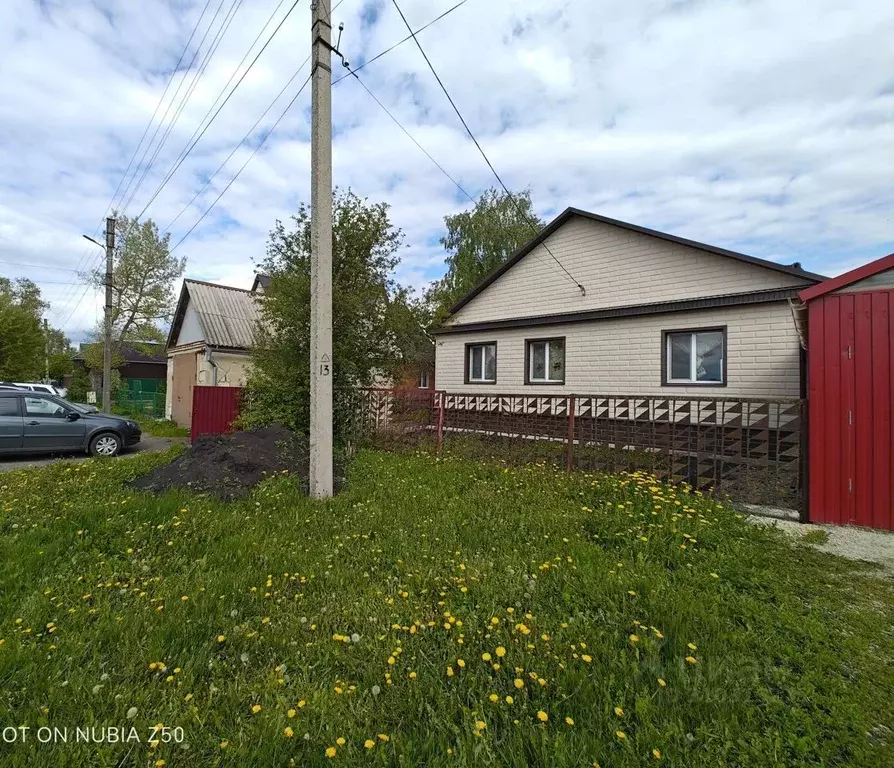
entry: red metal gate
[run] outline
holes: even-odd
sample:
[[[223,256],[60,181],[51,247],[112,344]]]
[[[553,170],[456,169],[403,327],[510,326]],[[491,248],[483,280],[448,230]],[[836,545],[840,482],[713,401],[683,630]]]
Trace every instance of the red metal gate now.
[[[808,333],[809,339],[809,382],[810,518],[813,522],[847,524],[894,530],[894,426],[891,415],[894,404],[894,289],[821,295],[809,301]]]
[[[191,429],[191,443],[201,434],[224,434],[229,432],[233,421],[238,414],[240,397],[243,391],[242,387],[202,386],[194,386],[193,395]]]

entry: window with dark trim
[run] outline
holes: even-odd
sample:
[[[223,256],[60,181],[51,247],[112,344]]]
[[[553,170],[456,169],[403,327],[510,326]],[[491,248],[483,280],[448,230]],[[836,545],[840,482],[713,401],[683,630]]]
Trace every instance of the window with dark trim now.
[[[565,337],[555,337],[553,338],[527,339],[525,343],[525,384],[565,384]]]
[[[426,369],[422,369],[420,373],[418,387],[424,389],[428,389],[430,385],[430,372]]]
[[[496,342],[466,343],[465,368],[465,384],[477,383],[496,384],[496,361],[497,347]]]
[[[724,386],[726,382],[726,345],[727,337],[726,326],[720,327],[671,330],[662,332],[662,386]]]

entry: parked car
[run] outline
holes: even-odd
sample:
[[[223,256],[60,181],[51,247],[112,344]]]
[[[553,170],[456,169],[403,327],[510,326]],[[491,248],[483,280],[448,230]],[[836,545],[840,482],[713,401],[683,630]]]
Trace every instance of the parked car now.
[[[95,456],[115,456],[124,448],[134,445],[141,441],[141,429],[135,421],[113,415],[87,411],[92,406],[80,406],[53,395],[14,389],[0,389],[0,455],[73,451],[83,451]]]
[[[67,389],[50,384],[36,383],[14,383],[14,386],[36,392],[42,392],[64,398],[67,394]]]

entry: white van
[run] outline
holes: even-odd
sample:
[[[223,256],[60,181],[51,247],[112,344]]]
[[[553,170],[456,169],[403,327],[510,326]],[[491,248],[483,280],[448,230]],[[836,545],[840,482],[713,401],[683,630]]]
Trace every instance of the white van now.
[[[50,384],[36,383],[23,383],[13,382],[16,387],[36,392],[40,392],[65,398],[67,394],[67,388],[58,388]]]

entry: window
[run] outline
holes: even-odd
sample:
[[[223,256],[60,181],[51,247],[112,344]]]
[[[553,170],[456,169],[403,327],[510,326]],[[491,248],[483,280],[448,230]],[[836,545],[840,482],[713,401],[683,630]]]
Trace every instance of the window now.
[[[430,385],[430,373],[427,369],[423,369],[420,373],[419,382],[419,388],[428,389]]]
[[[726,378],[725,352],[726,340],[726,327],[717,328],[670,331],[664,332],[664,353],[662,385],[684,384],[707,385],[724,385]]]
[[[43,398],[25,397],[25,415],[32,417],[64,417],[66,414],[65,409],[59,404],[53,401]]]
[[[17,397],[0,397],[0,417],[19,417],[20,415]]]
[[[561,338],[526,340],[526,384],[564,384],[565,378],[565,339]]]
[[[487,383],[492,384],[496,382],[496,342],[486,342],[488,343],[466,344],[466,370],[465,383]]]

